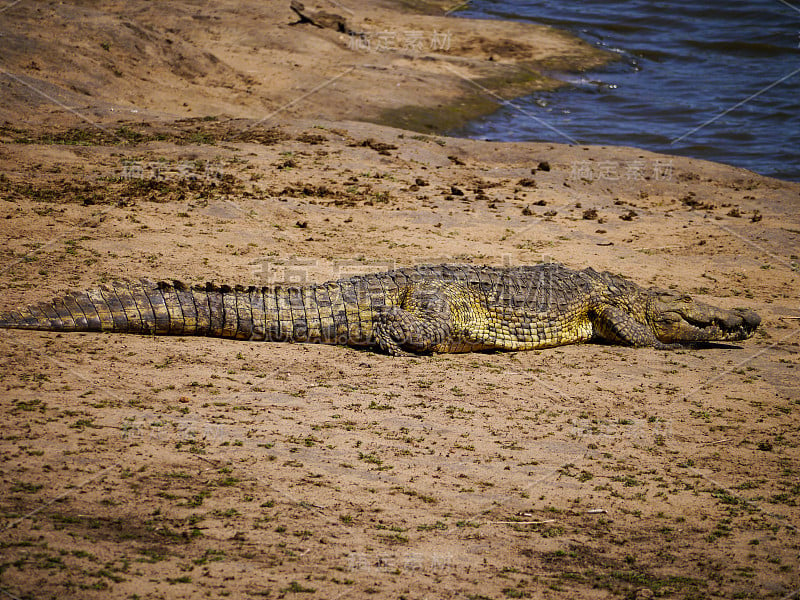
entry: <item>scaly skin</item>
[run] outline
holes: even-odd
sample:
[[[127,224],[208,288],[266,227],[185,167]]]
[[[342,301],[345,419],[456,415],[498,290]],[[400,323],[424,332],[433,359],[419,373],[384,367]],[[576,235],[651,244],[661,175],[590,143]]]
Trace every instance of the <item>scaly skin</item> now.
[[[750,337],[760,322],[758,315],[749,309],[723,310],[672,292],[641,287],[621,277],[588,269],[577,272],[556,264],[507,268],[477,267],[469,265],[443,265],[391,271],[301,287],[272,286],[260,288],[202,286],[188,287],[178,282],[125,281],[83,292],[72,292],[59,299],[0,314],[0,328],[31,329],[53,331],[98,331],[163,335],[199,335],[259,341],[310,342],[379,347],[393,355],[490,350],[530,350],[594,340],[665,349],[688,343],[743,340]]]

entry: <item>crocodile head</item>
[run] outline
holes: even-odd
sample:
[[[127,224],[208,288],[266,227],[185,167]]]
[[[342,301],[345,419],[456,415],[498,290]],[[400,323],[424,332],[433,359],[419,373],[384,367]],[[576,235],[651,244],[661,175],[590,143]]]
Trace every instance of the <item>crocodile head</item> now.
[[[730,310],[718,308],[695,300],[690,296],[670,291],[650,289],[651,297],[648,308],[648,319],[658,340],[665,344],[680,343],[724,341],[736,341],[750,338],[762,319],[751,309],[738,308]]]

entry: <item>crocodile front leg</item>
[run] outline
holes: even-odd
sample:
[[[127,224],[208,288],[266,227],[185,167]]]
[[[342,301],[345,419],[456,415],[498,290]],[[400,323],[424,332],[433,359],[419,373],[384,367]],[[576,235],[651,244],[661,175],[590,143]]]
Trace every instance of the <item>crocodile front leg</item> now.
[[[665,344],[658,340],[652,328],[638,321],[623,309],[613,306],[606,306],[596,312],[591,320],[597,337],[607,341],[637,347],[651,347],[664,350],[680,348],[681,344]]]

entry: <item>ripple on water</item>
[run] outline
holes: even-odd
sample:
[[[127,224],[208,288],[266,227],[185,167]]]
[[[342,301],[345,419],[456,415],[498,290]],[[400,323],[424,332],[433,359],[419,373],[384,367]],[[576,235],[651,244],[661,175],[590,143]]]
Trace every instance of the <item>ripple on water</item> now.
[[[515,19],[541,23],[572,31],[590,42],[619,54],[621,59],[596,72],[558,76],[569,84],[560,91],[540,93],[516,100],[515,104],[536,117],[532,118],[509,106],[491,116],[474,121],[453,134],[469,137],[513,141],[531,140],[564,142],[572,138],[588,144],[619,144],[727,163],[785,179],[800,180],[800,14],[784,4],[770,0],[731,1],[720,6],[677,0],[654,3],[635,0],[623,0],[611,3],[598,0],[566,0],[558,3],[542,0],[476,0],[460,16]]]

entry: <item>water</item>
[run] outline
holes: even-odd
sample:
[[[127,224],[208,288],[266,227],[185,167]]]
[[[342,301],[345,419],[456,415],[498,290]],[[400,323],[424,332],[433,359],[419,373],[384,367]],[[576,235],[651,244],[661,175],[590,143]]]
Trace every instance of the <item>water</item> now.
[[[599,70],[581,74],[552,74],[570,85],[554,92],[538,93],[513,101],[521,110],[506,105],[494,114],[475,121],[452,134],[473,138],[509,141],[551,141],[569,143],[634,146],[658,152],[701,158],[744,167],[772,177],[800,181],[800,0],[791,6],[781,0],[757,0],[717,2],[606,0],[476,0],[458,16],[509,19],[541,23],[571,31],[591,43],[618,54],[620,60]]]

